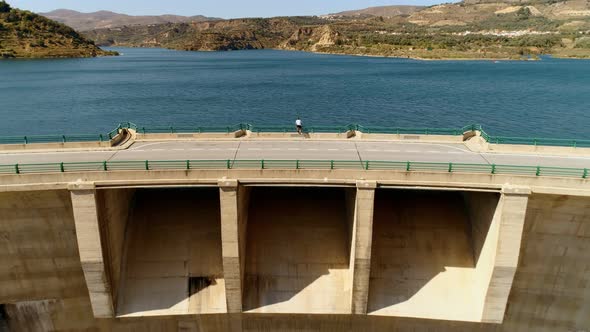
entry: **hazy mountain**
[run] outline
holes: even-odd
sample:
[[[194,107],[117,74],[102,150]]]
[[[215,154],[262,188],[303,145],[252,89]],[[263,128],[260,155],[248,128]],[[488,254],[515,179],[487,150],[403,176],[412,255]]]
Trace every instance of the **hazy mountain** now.
[[[346,11],[327,15],[323,17],[367,17],[373,16],[378,17],[392,17],[409,15],[426,7],[421,6],[400,5],[393,6],[387,6],[371,7],[363,9]]]
[[[187,17],[187,16],[170,15],[150,16],[134,16],[107,11],[101,11],[90,13],[83,13],[76,11],[64,9],[60,9],[45,13],[40,14],[44,16],[67,25],[79,31],[87,31],[95,29],[119,27],[137,25],[147,25],[171,23],[200,22],[212,20],[219,20],[216,18],[211,18],[200,15]]]

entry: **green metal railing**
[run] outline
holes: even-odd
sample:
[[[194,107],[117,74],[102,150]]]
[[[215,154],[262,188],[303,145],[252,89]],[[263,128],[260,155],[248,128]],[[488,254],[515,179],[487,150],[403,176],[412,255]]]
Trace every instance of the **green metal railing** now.
[[[368,127],[360,125],[355,125],[354,129],[363,133],[367,133],[369,134],[373,133],[386,134],[404,134],[427,135],[452,135],[456,136],[464,134],[466,130],[462,128],[413,128],[391,127]]]
[[[248,124],[238,124],[230,126],[169,126],[137,127],[137,132],[143,134],[151,134],[164,133],[168,134],[183,133],[228,133],[235,132],[241,130],[249,130]]]
[[[586,148],[590,147],[590,140],[566,139],[545,138],[539,137],[519,137],[497,136],[492,136],[486,133],[481,125],[471,125],[471,130],[480,132],[482,137],[488,142],[494,144],[526,145],[541,146],[573,147],[574,148]]]
[[[163,133],[167,134],[194,133],[230,133],[242,130],[247,130],[257,133],[268,133],[275,132],[282,133],[295,131],[294,126],[283,126],[255,125],[244,123],[228,126],[167,126],[141,127],[129,122],[119,124],[114,130],[105,134],[53,135],[15,136],[0,137],[0,144],[62,143],[77,142],[110,141],[123,129],[132,129],[143,134],[152,134]],[[304,133],[345,133],[349,131],[358,131],[369,134],[428,135],[446,135],[461,136],[468,132],[479,131],[483,139],[492,144],[530,145],[535,146],[552,146],[582,148],[590,148],[590,140],[565,139],[522,137],[492,136],[485,132],[481,125],[474,124],[458,128],[413,128],[366,126],[355,124],[351,124],[343,126],[304,126]]]
[[[344,170],[348,169],[369,171],[386,170],[408,172],[470,173],[497,175],[513,175],[538,177],[543,176],[577,178],[587,179],[590,171],[586,168],[570,168],[539,166],[526,166],[491,164],[443,163],[401,161],[357,161],[335,160],[229,160],[156,160],[79,162],[23,164],[0,165],[0,174],[58,173],[77,172],[118,171],[187,170],[226,169],[254,169],[261,170],[265,169],[298,170]]]
[[[251,131],[255,133],[280,133],[295,132],[295,126],[282,126],[262,125],[258,125],[246,124],[245,126]],[[306,133],[343,133],[347,132],[352,129],[348,126],[304,126],[303,130],[305,134]]]
[[[10,136],[0,137],[0,144],[24,144],[47,143],[57,143],[80,142],[98,142],[109,141],[119,134],[122,129],[132,129],[136,130],[136,125],[129,122],[119,124],[116,128],[109,132],[104,134],[83,134],[61,135],[41,135],[19,136]]]

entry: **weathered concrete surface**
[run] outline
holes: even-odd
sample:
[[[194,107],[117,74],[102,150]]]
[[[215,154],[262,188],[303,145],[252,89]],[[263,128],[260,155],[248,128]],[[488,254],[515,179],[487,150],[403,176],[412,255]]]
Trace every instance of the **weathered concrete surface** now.
[[[550,195],[534,195],[529,199],[518,266],[509,299],[507,312],[503,326],[508,330],[555,331],[590,331],[590,260],[590,202],[587,198]]]
[[[202,314],[221,313],[226,312],[225,301],[225,291],[221,255],[221,231],[219,215],[219,200],[215,189],[175,189],[143,190],[138,192],[132,218],[129,227],[123,278],[117,316],[137,316]]]
[[[472,284],[475,274],[475,266],[469,231],[469,221],[464,211],[463,201],[458,193],[379,190],[375,204],[374,237],[369,302],[369,314],[376,315],[471,321],[479,321],[478,306],[479,299],[472,297]]]
[[[111,143],[108,141],[101,142],[98,141],[94,142],[78,142],[56,143],[13,144],[0,144],[0,152],[11,152],[11,153],[23,151],[31,152],[38,151],[42,151],[46,152],[51,151],[78,151],[107,150],[111,149]]]
[[[364,181],[357,181],[357,187],[356,198],[354,204],[354,216],[351,241],[352,296],[351,304],[352,314],[366,314],[369,294],[370,273],[371,265],[371,253],[373,233],[374,200],[375,194],[376,182]]]
[[[241,137],[245,136],[246,132],[241,130],[229,132],[230,133],[151,133],[143,134],[140,129],[136,136],[138,141],[148,141],[183,140],[223,140],[225,139],[230,140],[234,140]]]
[[[372,271],[370,313],[376,315],[411,317],[494,323],[502,323],[517,264],[529,190],[506,187],[500,199],[496,193],[474,193],[402,191],[381,191],[377,205],[374,234],[375,239]]]
[[[504,200],[500,198],[499,194],[493,193],[486,193],[472,192],[462,194],[470,225],[468,232],[471,236],[475,274],[471,287],[472,297],[478,301],[474,305],[477,310],[477,316],[483,321],[489,320],[489,314],[485,315],[486,300],[496,261],[496,255],[500,239],[500,228]],[[496,323],[501,323],[505,312],[505,307],[503,306],[493,312],[498,314]],[[512,279],[506,286],[509,291],[512,284]],[[515,249],[511,254],[518,254],[519,249]],[[507,301],[507,295],[503,297],[504,303]]]
[[[85,280],[81,268],[69,191],[63,190],[57,191],[40,191],[0,193],[0,303],[7,303],[79,296],[81,290],[87,293]]]
[[[555,331],[582,331],[590,329],[590,299],[588,277],[590,273],[590,198],[561,195],[532,194],[528,201],[518,264],[503,322],[499,324],[490,324],[396,317],[386,317],[343,314],[339,315],[294,315],[290,313],[251,313],[231,315],[221,314],[140,318],[94,319],[78,253],[69,193],[65,190],[29,192],[17,191],[0,193],[0,240],[2,263],[0,267],[0,303],[6,303],[11,329],[17,331],[38,331],[38,326],[51,326],[56,331],[224,331],[235,330],[252,331],[301,330],[334,331]],[[348,242],[349,232],[345,212],[344,193],[339,201],[342,228],[330,228],[332,221],[302,222],[299,217],[281,236],[282,241],[299,252],[311,248],[314,253],[327,251],[317,250],[315,245],[299,247],[300,237],[319,237],[320,231],[297,234],[297,227],[319,225],[322,232],[342,233],[343,244]],[[275,204],[279,199],[273,194],[269,206],[286,218],[272,220],[289,225],[286,217],[290,211],[280,207],[293,203],[305,211],[309,210],[332,214],[329,195],[321,195],[314,199],[302,199]],[[473,262],[475,266],[486,256],[486,240],[483,245],[476,260],[476,240],[476,234],[484,231],[491,214],[490,230],[498,213],[492,215],[493,201],[483,204],[470,203],[481,208],[481,224],[476,230],[473,216],[466,212],[464,218],[471,221],[472,227],[464,230],[465,234],[472,236]],[[423,204],[405,204],[404,209],[415,209],[422,215],[435,213],[420,208]],[[353,249],[345,247],[334,251],[343,257],[344,264],[350,264],[347,255]],[[460,195],[450,199],[453,207],[466,201]],[[375,228],[379,227],[379,206],[375,206]],[[456,227],[454,232],[448,229],[436,229],[431,232],[460,233]],[[247,238],[252,237],[252,215],[251,211]],[[282,229],[276,226],[263,229],[278,233]],[[515,205],[524,203],[518,199]],[[373,263],[377,254],[373,251]],[[443,243],[435,239],[434,244]],[[458,247],[455,242],[451,249]],[[322,296],[332,299],[331,295]]]
[[[485,297],[482,318],[482,322],[501,323],[504,317],[509,296],[517,268],[527,206],[530,193],[529,188],[513,188],[508,186],[503,189],[498,208],[491,227],[495,233],[491,233],[485,240],[497,241],[495,247],[493,243],[488,247],[493,258],[493,269]],[[487,280],[487,276],[478,275],[475,280]]]
[[[42,331],[39,327],[52,326],[57,330],[81,330],[91,327],[95,324],[85,279],[80,262],[70,195],[65,189],[55,191],[40,191],[0,193],[0,303],[5,304],[4,308],[12,331]]]
[[[108,261],[105,261],[103,253],[103,243],[101,236],[94,186],[92,185],[72,185],[71,198],[79,250],[80,260],[86,281],[95,318],[109,318],[114,317],[114,309],[112,293],[108,273]]]
[[[121,132],[110,141],[105,134],[104,141],[99,141],[99,135],[96,136],[97,141],[83,142],[65,142],[46,143],[14,144],[0,144],[0,154],[6,153],[10,154],[19,153],[26,153],[37,152],[48,153],[53,152],[57,153],[62,152],[80,152],[103,151],[115,151],[128,149],[135,141],[136,137],[135,131],[131,130],[126,130]]]
[[[103,251],[107,264],[107,268],[113,301],[115,309],[119,295],[121,272],[124,258],[125,240],[128,222],[131,216],[135,193],[136,189],[112,189],[108,190],[97,190],[96,194],[97,208],[103,246]]]
[[[511,154],[527,154],[550,155],[572,156],[577,155],[590,155],[590,149],[583,147],[574,147],[572,142],[572,146],[551,146],[537,145],[501,144],[497,144],[493,142],[486,142],[479,131],[475,136],[465,141],[465,146],[469,148],[471,151],[478,152],[508,153]]]
[[[219,189],[221,213],[221,229],[223,265],[227,300],[227,312],[232,313],[238,313],[242,312],[243,306],[242,302],[245,267],[246,238],[248,214],[247,211],[249,199],[247,189],[240,188],[237,180],[228,180],[224,179],[219,181]]]
[[[0,192],[67,189],[67,184],[81,179],[95,183],[97,187],[112,186],[135,186],[164,185],[169,186],[206,185],[217,186],[220,178],[240,179],[240,183],[247,185],[254,184],[283,185],[346,185],[355,187],[357,179],[376,181],[380,186],[423,187],[447,189],[450,187],[458,190],[501,189],[506,183],[529,187],[535,193],[590,196],[590,179],[541,177],[531,176],[481,174],[416,171],[408,173],[404,171],[378,170],[300,170],[218,169],[216,170],[190,170],[128,171],[38,174],[0,175]]]
[[[346,218],[344,189],[316,188],[274,188],[254,187],[251,193],[247,237],[246,271],[244,293],[244,311],[252,313],[307,313],[322,314],[331,313],[350,314],[351,297],[349,261],[350,243],[348,239],[348,224]]]

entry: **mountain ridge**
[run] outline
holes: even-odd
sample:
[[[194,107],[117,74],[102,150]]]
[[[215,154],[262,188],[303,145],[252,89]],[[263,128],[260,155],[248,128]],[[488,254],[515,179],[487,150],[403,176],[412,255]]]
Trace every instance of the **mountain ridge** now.
[[[381,6],[369,7],[361,9],[353,10],[349,10],[325,15],[321,15],[321,17],[331,18],[344,17],[365,17],[374,16],[391,17],[408,15],[420,10],[426,8],[425,6],[403,5],[393,5],[391,6]]]
[[[104,10],[87,13],[66,9],[59,9],[39,14],[51,19],[67,25],[79,31],[86,31],[104,28],[113,28],[134,25],[147,25],[171,23],[200,22],[214,20],[222,20],[219,18],[207,17],[202,15],[186,16],[169,14],[157,15],[130,15]]]

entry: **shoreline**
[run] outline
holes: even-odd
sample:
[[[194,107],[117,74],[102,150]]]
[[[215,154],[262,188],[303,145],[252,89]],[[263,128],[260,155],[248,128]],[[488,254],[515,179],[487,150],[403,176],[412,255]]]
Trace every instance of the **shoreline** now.
[[[540,61],[540,59],[521,59],[499,58],[433,58],[411,57],[397,56],[385,55],[363,54],[353,54],[330,52],[323,52],[301,51],[304,52],[317,54],[334,55],[351,56],[362,57],[383,58],[400,59],[404,59],[422,61]]]
[[[471,58],[467,57],[463,58],[426,58],[415,56],[404,56],[382,55],[371,54],[353,53],[327,52],[321,51],[314,51],[291,49],[279,48],[273,47],[275,48],[268,48],[254,49],[257,50],[267,50],[286,51],[306,53],[328,55],[351,56],[360,57],[381,58],[404,59],[422,61],[500,61],[504,62],[511,61],[542,61],[541,56],[546,56],[557,59],[586,60],[590,60],[590,57],[583,57],[561,56],[557,54],[540,54],[538,58],[526,58],[516,59],[503,57],[499,58],[490,57],[486,58]],[[186,50],[166,47],[161,45],[148,47],[144,46],[122,45],[98,45],[101,47],[118,48],[116,47],[139,48],[159,48],[178,51],[193,52],[230,52],[234,50]],[[248,51],[253,49],[244,49],[242,50],[236,50],[234,51]]]

